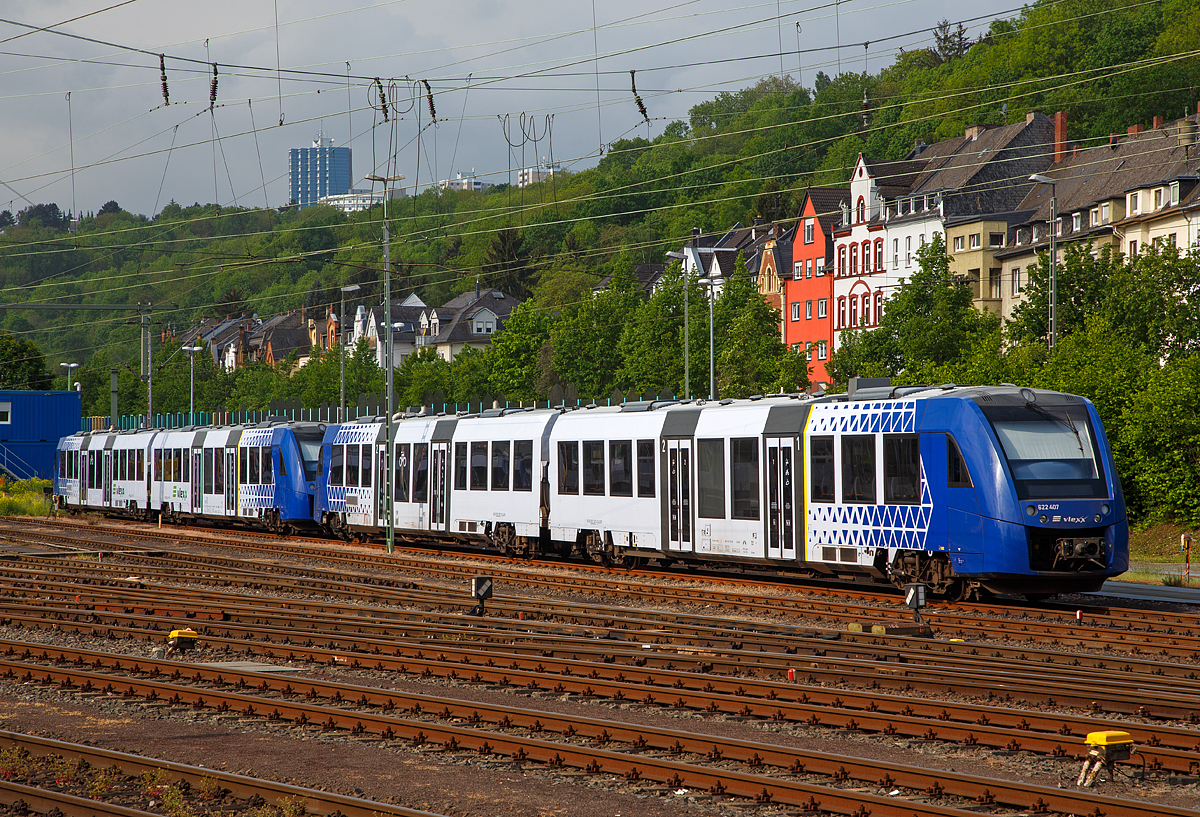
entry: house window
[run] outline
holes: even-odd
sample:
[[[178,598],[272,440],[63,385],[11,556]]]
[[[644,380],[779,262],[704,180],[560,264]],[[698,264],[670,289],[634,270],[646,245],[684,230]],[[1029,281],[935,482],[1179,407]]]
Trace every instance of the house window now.
[[[1177,233],[1172,233],[1168,235],[1167,239],[1171,247],[1177,247]]]
[[[862,295],[862,321],[863,325],[870,325],[870,294]]]
[[[838,252],[837,272],[838,276],[843,276],[846,272],[846,248],[844,245],[839,247]]]
[[[912,253],[912,237],[907,235],[905,242],[905,254],[906,258],[905,263],[905,268],[911,267]]]
[[[11,424],[12,421],[11,402],[0,402],[0,424]]]
[[[1106,202],[1101,204],[1100,210],[1101,224],[1108,224],[1110,221],[1110,204]]]
[[[811,299],[806,302],[806,320],[811,320],[813,316],[813,303]]]
[[[871,257],[870,242],[864,242],[862,246],[862,265],[864,274],[869,273],[871,269]]]
[[[1128,202],[1128,211],[1130,215],[1136,214],[1138,211],[1138,192],[1129,193]]]
[[[839,329],[845,327],[846,315],[846,300],[843,296],[838,299],[838,312],[837,325]]]
[[[1136,258],[1138,250],[1138,242],[1135,240],[1130,240],[1129,243],[1129,253],[1130,258]]]
[[[817,305],[817,318],[823,319],[827,317],[827,299],[819,299]]]
[[[825,275],[825,261],[824,257],[818,257],[814,264],[816,277],[821,277]]]
[[[798,279],[803,277],[804,271],[804,261],[795,261],[794,264],[794,268],[793,275],[794,279]]]
[[[813,273],[813,260],[808,258],[805,262],[805,278],[811,278]]]
[[[1074,213],[1072,216],[1072,232],[1079,232],[1082,227],[1082,213]]]
[[[899,269],[899,238],[893,238],[893,269]]]
[[[877,325],[881,322],[883,315],[883,294],[877,292],[875,295],[875,302],[874,317]]]
[[[875,269],[878,271],[882,270],[884,266],[884,244],[883,239],[877,239],[875,242]]]
[[[856,328],[859,326],[858,315],[858,298],[851,296],[849,300],[850,314],[850,326]]]
[[[1021,267],[1014,267],[1012,271],[1012,296],[1018,296],[1021,292]]]
[[[799,321],[799,302],[793,302],[791,305],[791,321]]]
[[[1004,233],[989,233],[989,247],[994,248],[999,248],[1004,246]]]
[[[812,357],[812,351],[813,342],[808,340],[805,344],[805,357],[806,361],[811,361]]]
[[[1062,236],[1063,232],[1063,217],[1060,216],[1056,218],[1054,226],[1055,234],[1057,236]]]
[[[815,239],[814,219],[810,218],[805,220],[804,229],[804,244],[813,244]]]
[[[858,272],[858,244],[854,244],[850,246],[850,260],[849,275],[856,275]]]
[[[1163,205],[1164,192],[1163,188],[1156,188],[1154,191],[1154,209],[1160,209]]]
[[[971,234],[969,238],[969,245],[971,250],[979,249],[981,246],[981,234]]]
[[[965,248],[965,236],[955,236],[953,242],[953,248],[955,252],[963,251]]]
[[[1089,216],[1089,226],[1095,227],[1099,225],[1099,208],[1091,208]]]
[[[989,270],[989,298],[997,300],[1001,298],[1001,281],[1002,273],[1001,269],[994,268]]]
[[[860,196],[858,200],[856,209],[857,213],[857,223],[864,223],[866,220],[866,207],[864,198]]]
[[[827,360],[827,345],[826,341],[820,341],[817,343],[818,351],[818,360]]]
[[[1179,204],[1180,196],[1180,186],[1179,182],[1171,182],[1169,186],[1169,203],[1173,206]]]

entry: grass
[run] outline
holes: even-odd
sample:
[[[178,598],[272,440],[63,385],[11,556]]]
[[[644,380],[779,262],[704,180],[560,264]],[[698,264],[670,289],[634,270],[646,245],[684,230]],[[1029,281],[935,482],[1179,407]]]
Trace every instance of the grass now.
[[[0,516],[47,516],[50,510],[50,501],[43,490],[51,486],[50,481],[35,478],[10,482],[0,478]]]
[[[1181,564],[1185,557],[1180,550],[1180,536],[1185,533],[1197,534],[1187,526],[1163,523],[1158,523],[1141,530],[1130,530],[1130,560],[1136,562],[1167,563]],[[1193,546],[1193,560],[1200,559],[1200,535],[1197,535],[1197,544]]]

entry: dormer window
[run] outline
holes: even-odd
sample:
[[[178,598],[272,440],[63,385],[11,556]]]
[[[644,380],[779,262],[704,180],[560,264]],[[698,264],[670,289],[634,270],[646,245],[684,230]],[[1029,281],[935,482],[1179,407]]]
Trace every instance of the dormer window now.
[[[1072,232],[1079,232],[1082,228],[1082,213],[1077,212],[1077,213],[1072,214]]]
[[[1055,221],[1054,228],[1056,236],[1061,236],[1063,229],[1063,217],[1058,216]]]
[[[1179,205],[1180,195],[1180,185],[1178,181],[1169,183],[1169,202],[1171,206]]]
[[[1111,210],[1110,203],[1106,202],[1101,204],[1100,209],[1100,224],[1108,224],[1111,220]]]
[[[857,223],[866,223],[866,205],[863,197],[859,197],[857,204]]]
[[[1090,211],[1089,226],[1095,227],[1099,225],[1100,214],[1099,208],[1092,208]]]
[[[1154,191],[1154,209],[1157,210],[1162,208],[1164,199],[1164,188],[1156,188]]]
[[[1137,192],[1129,193],[1128,200],[1128,211],[1129,215],[1135,215],[1138,211],[1139,195]]]

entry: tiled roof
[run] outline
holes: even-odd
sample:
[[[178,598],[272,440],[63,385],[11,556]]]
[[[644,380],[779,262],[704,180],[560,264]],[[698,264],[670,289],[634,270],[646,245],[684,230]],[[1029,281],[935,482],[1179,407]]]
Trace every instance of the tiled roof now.
[[[849,188],[812,187],[806,191],[806,195],[812,203],[818,220],[824,232],[828,235],[840,225],[842,217],[841,205],[844,203],[849,206],[851,193]]]

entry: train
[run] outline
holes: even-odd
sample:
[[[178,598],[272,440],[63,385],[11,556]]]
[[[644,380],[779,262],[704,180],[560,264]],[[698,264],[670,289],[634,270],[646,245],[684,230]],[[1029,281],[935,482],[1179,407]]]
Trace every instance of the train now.
[[[635,401],[612,406],[500,408],[469,414],[395,414],[389,451],[386,416],[327,424],[272,417],[254,425],[80,432],[58,442],[54,491],[60,508],[179,523],[250,525],[283,534],[304,531],[350,540],[379,540],[389,529],[398,541],[462,543],[517,556],[554,555],[614,565],[675,564],[784,572],[823,578],[925,586],[938,597],[958,599],[1005,593],[1039,599],[1065,593],[1093,591],[1128,568],[1128,524],[1120,482],[1099,414],[1085,397],[1028,387],[948,385],[864,388],[842,395],[767,395],[745,399]]]

